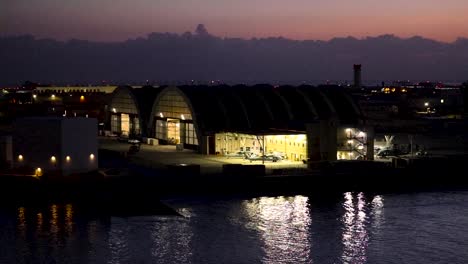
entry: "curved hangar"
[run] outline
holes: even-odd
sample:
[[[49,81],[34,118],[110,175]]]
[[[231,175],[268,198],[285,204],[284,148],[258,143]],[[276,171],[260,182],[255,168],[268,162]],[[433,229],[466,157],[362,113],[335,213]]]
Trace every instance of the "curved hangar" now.
[[[148,136],[148,122],[153,104],[156,97],[161,90],[161,88],[157,88],[150,86],[145,86],[137,88],[134,88],[130,86],[119,86],[114,91],[109,106],[110,115],[111,133],[125,137],[144,136]]]
[[[251,86],[237,85],[235,86],[190,86],[168,87],[160,89],[154,102],[148,122],[148,134],[158,139],[160,144],[174,144],[185,148],[198,150],[202,153],[209,154],[223,154],[239,152],[278,152],[292,160],[301,160],[307,157],[307,144],[306,129],[307,124],[316,124],[323,120],[335,120],[341,126],[355,126],[360,123],[361,113],[358,107],[351,97],[339,86],[322,86],[316,87],[303,85],[298,87],[286,86],[275,87],[268,85],[259,85]]]

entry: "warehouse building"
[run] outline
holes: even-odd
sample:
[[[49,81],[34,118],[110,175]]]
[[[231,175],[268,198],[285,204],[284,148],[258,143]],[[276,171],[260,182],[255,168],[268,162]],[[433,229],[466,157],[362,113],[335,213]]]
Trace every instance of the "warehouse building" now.
[[[298,87],[261,85],[250,86],[238,85],[236,86],[192,86],[166,87],[160,90],[154,102],[149,121],[149,135],[156,138],[160,144],[173,144],[181,148],[194,149],[204,154],[228,154],[241,152],[266,153],[276,153],[290,160],[298,161],[307,159],[318,160],[352,159],[368,152],[373,157],[373,138],[368,133],[362,123],[360,110],[353,100],[340,86],[326,86],[316,87],[303,85]]]
[[[108,109],[110,113],[110,128],[112,133],[119,136],[128,137],[139,137],[148,135],[148,125],[149,115],[155,99],[161,89],[150,86],[137,87],[135,88],[128,86],[120,86],[115,89],[112,95]]]

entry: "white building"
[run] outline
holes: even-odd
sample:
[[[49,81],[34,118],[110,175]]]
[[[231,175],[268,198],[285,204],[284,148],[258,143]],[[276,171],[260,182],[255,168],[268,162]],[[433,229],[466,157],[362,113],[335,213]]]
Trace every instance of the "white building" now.
[[[97,120],[93,118],[42,117],[25,118],[18,119],[15,124],[13,138],[14,167],[31,168],[31,173],[38,175],[46,174],[61,175],[68,175],[76,173],[84,173],[96,170],[98,169],[98,159]]]

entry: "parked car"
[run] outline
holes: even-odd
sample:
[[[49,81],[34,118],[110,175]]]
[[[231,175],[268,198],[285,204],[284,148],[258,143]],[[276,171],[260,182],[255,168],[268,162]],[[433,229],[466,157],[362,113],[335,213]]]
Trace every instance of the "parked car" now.
[[[136,139],[130,139],[129,138],[128,143],[133,144],[140,144],[140,140]]]
[[[249,152],[237,151],[239,152],[228,153],[224,155],[228,158],[246,158],[248,157],[250,153]]]
[[[398,149],[383,149],[379,151],[378,152],[376,155],[377,158],[382,158],[397,157],[401,155],[406,154],[404,152]]]
[[[271,155],[258,155],[252,154],[246,159],[250,160],[250,162],[256,161],[260,161],[264,160],[265,161],[269,161],[276,162],[281,160],[282,159],[277,156]]]
[[[128,154],[133,154],[137,152],[139,152],[140,148],[140,145],[138,144],[132,144],[129,148]]]

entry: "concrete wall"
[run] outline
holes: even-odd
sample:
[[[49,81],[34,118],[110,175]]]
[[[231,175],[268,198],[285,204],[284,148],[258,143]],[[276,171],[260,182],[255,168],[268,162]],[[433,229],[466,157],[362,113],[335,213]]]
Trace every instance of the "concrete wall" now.
[[[18,119],[15,124],[13,132],[13,149],[16,168],[26,166],[34,169],[39,167],[44,171],[55,171],[59,170],[58,164],[51,162],[51,157],[54,156],[58,158],[60,154],[61,136],[61,118],[42,118],[28,118]],[[18,159],[18,155],[22,155],[23,159],[22,161]],[[35,173],[32,169],[31,174]]]
[[[97,120],[93,118],[75,118],[71,119],[64,119],[62,122],[62,134],[60,163],[64,174],[77,173],[84,173],[98,169],[98,157]],[[67,161],[66,156],[70,157],[70,161]],[[91,153],[95,157],[91,159]]]
[[[10,136],[1,136],[0,139],[0,159],[1,159],[0,163],[0,167],[11,167],[14,163],[13,151],[12,146],[12,137]]]
[[[64,174],[89,172],[98,168],[98,163],[97,120],[93,118],[72,118],[50,117],[39,117],[37,118],[28,118],[18,119],[15,124],[13,138],[13,148],[15,163],[15,167],[27,167],[31,168],[31,175],[36,168],[41,168],[43,173]],[[18,159],[18,155],[22,155],[23,161]],[[94,154],[94,158],[90,159],[90,154]],[[65,157],[70,156],[69,162]],[[50,158],[55,156],[55,161]]]

